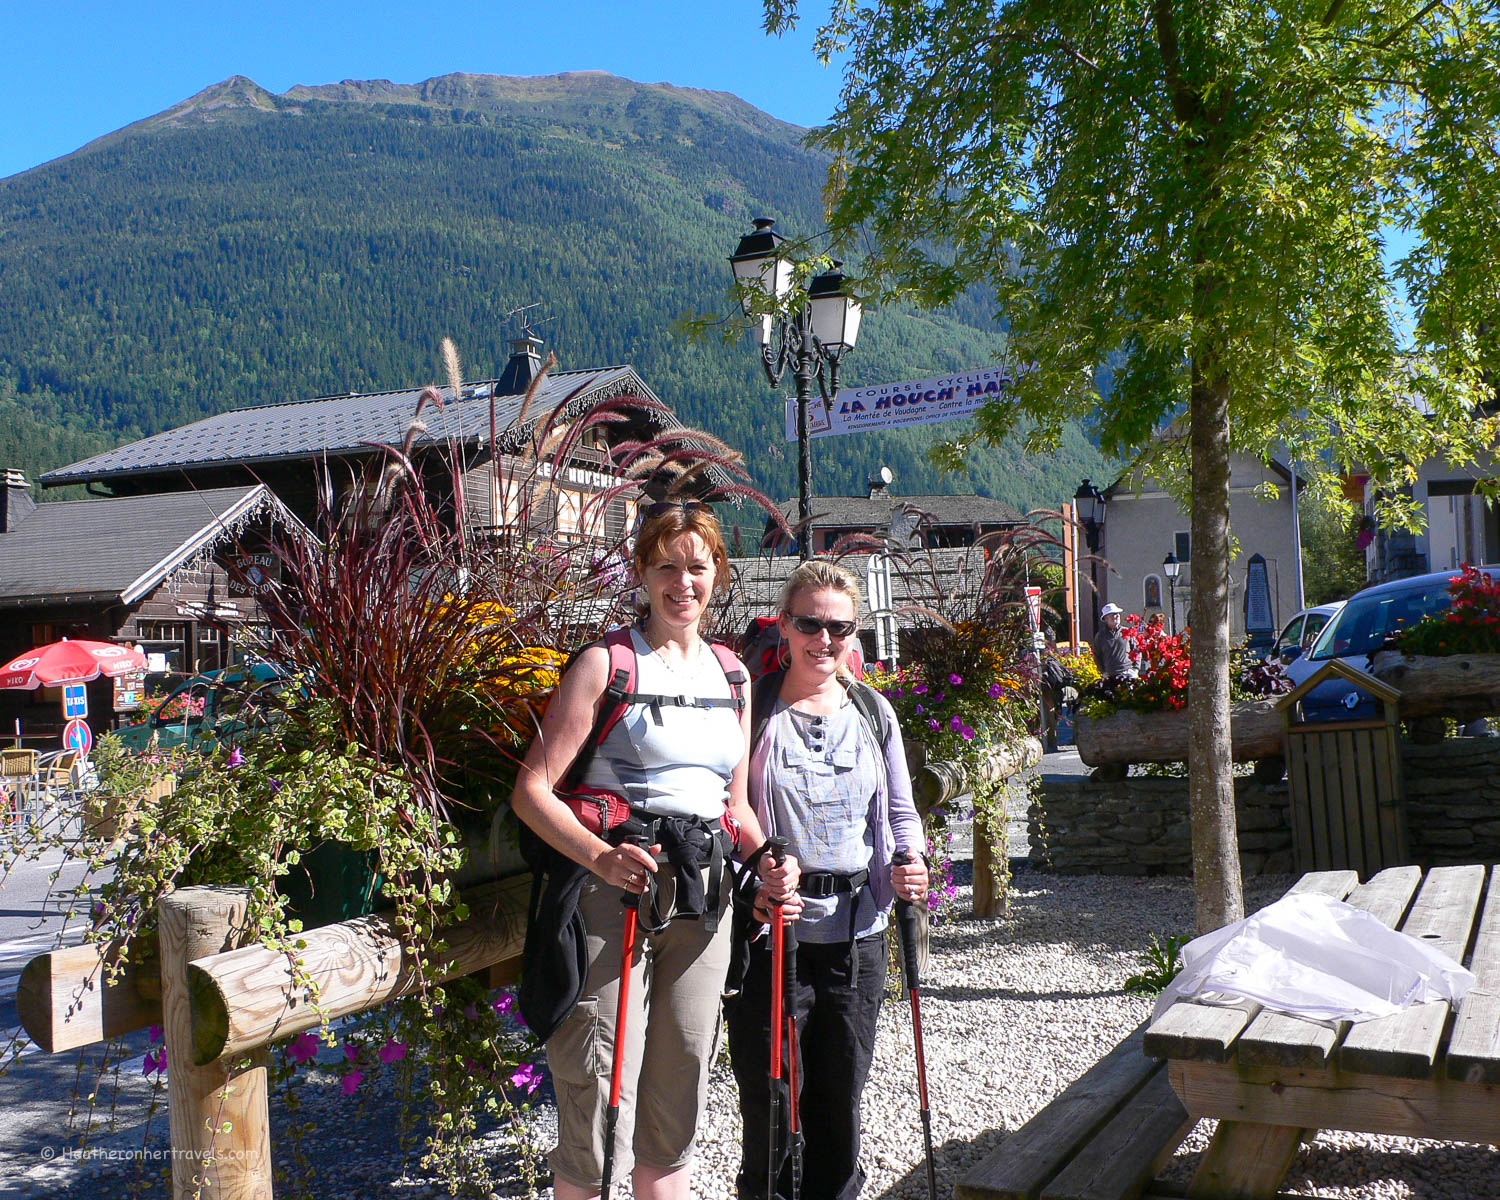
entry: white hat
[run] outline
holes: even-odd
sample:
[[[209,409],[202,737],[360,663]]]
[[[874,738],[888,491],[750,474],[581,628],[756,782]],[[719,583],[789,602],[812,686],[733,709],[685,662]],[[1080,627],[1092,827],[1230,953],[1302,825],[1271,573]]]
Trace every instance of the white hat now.
[[[1100,618],[1113,614],[1122,614],[1124,610],[1119,606],[1110,602],[1100,609]]]

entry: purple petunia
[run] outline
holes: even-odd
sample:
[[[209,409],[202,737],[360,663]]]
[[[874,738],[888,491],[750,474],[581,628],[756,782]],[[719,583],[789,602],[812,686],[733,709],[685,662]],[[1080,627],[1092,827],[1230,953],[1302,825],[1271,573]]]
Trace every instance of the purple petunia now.
[[[950,673],[948,680],[949,684],[956,687],[961,685],[963,681],[961,675],[954,673]]]
[[[515,1006],[515,998],[513,994],[506,992],[497,997],[492,1004],[494,1011],[499,1015],[503,1016],[510,1013]]]
[[[925,707],[919,703],[915,705],[914,712],[918,715],[922,715],[925,711]]]
[[[928,722],[929,728],[936,731],[941,725],[936,718],[930,718]]]
[[[541,1072],[535,1064],[527,1063],[518,1067],[509,1077],[512,1085],[518,1087],[524,1087],[528,1093],[534,1092],[541,1083]]]
[[[165,1046],[163,1046],[160,1050],[148,1053],[144,1056],[142,1064],[142,1073],[147,1076],[165,1073],[167,1063]]]
[[[244,761],[244,756],[240,748],[236,746],[231,750],[226,762],[227,768],[235,768],[241,766]]]
[[[341,1082],[342,1094],[346,1097],[352,1096],[362,1082],[364,1076],[362,1071],[356,1069],[350,1071],[343,1076]]]
[[[918,683],[913,686],[912,691],[916,694],[923,694],[927,693],[928,689],[927,685],[924,683]]]
[[[314,1059],[318,1052],[318,1038],[312,1033],[308,1032],[300,1035],[291,1041],[285,1051],[286,1055],[294,1061],[302,1064],[306,1064]]]
[[[997,699],[1003,694],[1003,690],[998,682],[992,682],[987,690],[990,698]]]
[[[967,725],[964,725],[960,731],[964,740],[968,741],[973,739],[975,735],[975,731]]]
[[[961,717],[956,714],[950,718],[949,725],[950,729],[957,731],[965,727]]]
[[[407,1052],[407,1043],[393,1039],[388,1039],[379,1049],[378,1056],[383,1064],[390,1065],[404,1058]]]
[[[346,1061],[353,1062],[357,1060],[359,1053],[359,1046],[351,1042],[343,1045],[343,1051]]]

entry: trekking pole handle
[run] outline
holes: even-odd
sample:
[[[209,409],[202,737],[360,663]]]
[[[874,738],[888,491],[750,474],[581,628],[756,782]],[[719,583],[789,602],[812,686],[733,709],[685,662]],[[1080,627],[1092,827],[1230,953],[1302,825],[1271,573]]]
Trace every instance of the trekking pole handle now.
[[[896,919],[900,935],[907,988],[912,989],[919,987],[918,952],[918,920],[914,902],[898,898],[895,903]],[[897,851],[892,858],[892,866],[909,865],[913,860],[907,851]]]
[[[767,851],[776,865],[780,867],[785,861],[790,841],[786,837],[776,836],[767,839]],[[784,926],[785,953],[795,954],[796,946],[795,924],[781,922]],[[774,916],[780,922],[781,906],[776,904]]]

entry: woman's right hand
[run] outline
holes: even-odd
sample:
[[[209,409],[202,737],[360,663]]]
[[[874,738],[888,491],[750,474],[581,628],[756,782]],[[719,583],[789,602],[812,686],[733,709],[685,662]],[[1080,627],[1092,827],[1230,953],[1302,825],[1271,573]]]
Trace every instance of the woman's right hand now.
[[[657,864],[654,856],[662,851],[659,844],[648,848],[626,842],[610,848],[596,857],[590,865],[590,869],[608,884],[626,891],[644,893],[651,873],[657,872]]]

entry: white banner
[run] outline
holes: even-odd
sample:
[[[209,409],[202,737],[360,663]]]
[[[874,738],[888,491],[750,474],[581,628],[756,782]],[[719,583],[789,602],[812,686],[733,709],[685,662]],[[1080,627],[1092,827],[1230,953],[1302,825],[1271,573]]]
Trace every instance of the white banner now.
[[[810,436],[816,438],[935,422],[968,416],[988,402],[1004,395],[1012,386],[1013,376],[1001,367],[906,382],[840,389],[831,403],[827,404],[817,395],[808,402]],[[797,400],[789,399],[786,410],[786,440],[797,441]]]

